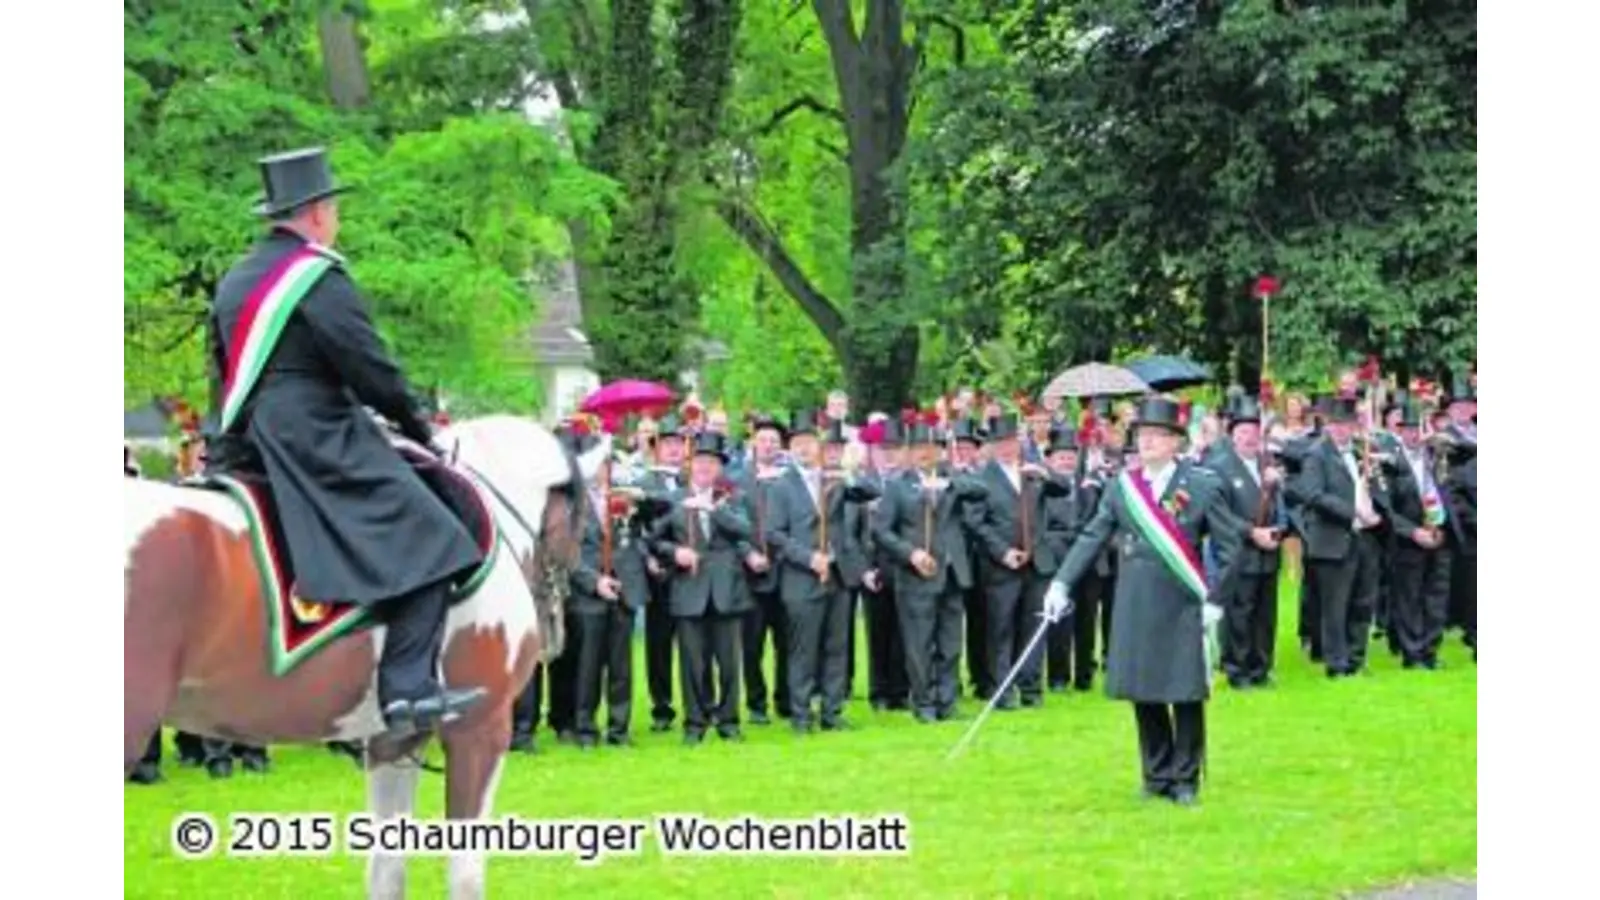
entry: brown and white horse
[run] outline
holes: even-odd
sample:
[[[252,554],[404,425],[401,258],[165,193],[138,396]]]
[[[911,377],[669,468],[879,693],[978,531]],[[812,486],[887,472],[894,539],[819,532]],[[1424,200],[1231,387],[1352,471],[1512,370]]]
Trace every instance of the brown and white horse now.
[[[373,738],[384,731],[377,704],[375,671],[385,636],[381,624],[336,637],[281,674],[275,674],[267,600],[244,506],[224,491],[125,479],[125,773],[130,770],[161,723],[209,736],[261,744],[365,739],[370,813],[386,818],[412,814],[419,774],[415,756],[425,738],[398,743]],[[443,727],[448,817],[468,819],[489,815],[510,734],[511,705],[539,662],[560,653],[561,605],[578,555],[585,489],[610,447],[605,442],[579,459],[533,420],[498,416],[461,422],[439,436],[483,488],[478,492],[500,528],[495,561],[473,594],[450,609],[441,664],[447,685],[485,687],[490,694],[463,718]],[[403,897],[405,885],[404,857],[372,856],[368,870],[369,897]],[[481,897],[485,870],[482,855],[458,855],[450,858],[451,898]]]

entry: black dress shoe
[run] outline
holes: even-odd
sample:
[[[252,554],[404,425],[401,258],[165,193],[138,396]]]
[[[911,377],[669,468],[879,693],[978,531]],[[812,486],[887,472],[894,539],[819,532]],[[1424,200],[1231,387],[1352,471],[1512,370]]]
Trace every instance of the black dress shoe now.
[[[577,735],[575,743],[578,748],[584,750],[588,750],[595,749],[599,744],[598,738],[594,735],[587,734]]]
[[[752,725],[765,726],[770,724],[771,720],[767,713],[763,710],[751,711],[749,715],[749,720]]]
[[[1192,788],[1187,788],[1181,787],[1174,790],[1171,795],[1171,799],[1176,805],[1189,807],[1198,805],[1198,799],[1197,792]]]
[[[671,719],[658,719],[652,721],[651,732],[660,733],[670,731],[673,724]]]
[[[141,785],[151,785],[159,783],[163,780],[158,764],[149,762],[139,762],[133,769],[126,778],[129,783]]]
[[[240,756],[240,764],[245,772],[259,774],[267,773],[270,769],[269,759],[264,754],[248,753]]]
[[[1250,682],[1251,686],[1259,688],[1269,688],[1273,686],[1274,682],[1269,674],[1261,674],[1250,677]]]
[[[836,717],[829,719],[824,719],[821,723],[821,729],[824,731],[843,731],[852,730],[853,726],[846,720],[842,717]]]
[[[211,779],[224,779],[231,778],[233,774],[233,760],[226,758],[209,760],[205,764],[205,768]]]
[[[813,729],[812,723],[808,720],[804,719],[791,719],[790,724],[792,731],[797,735],[809,735]]]
[[[578,735],[574,729],[564,728],[557,731],[557,742],[560,744],[566,744],[570,745],[576,743]]]
[[[390,739],[400,739],[427,732],[457,719],[469,708],[487,696],[488,692],[480,687],[463,689],[445,689],[433,695],[414,700],[402,699],[393,701],[384,706],[382,713]]]
[[[931,724],[937,722],[938,718],[934,710],[916,710],[913,715],[916,721],[923,724]]]
[[[718,734],[721,739],[731,742],[743,742],[745,738],[741,730],[736,726],[730,727],[718,727]]]
[[[1063,693],[1069,691],[1069,684],[1066,682],[1050,682],[1048,690],[1053,693]]]
[[[1147,801],[1160,800],[1171,800],[1172,796],[1170,788],[1160,785],[1145,784],[1141,787],[1140,794],[1140,799]]]
[[[704,732],[690,731],[686,731],[683,736],[683,744],[687,746],[696,746],[702,743],[704,739]]]
[[[508,747],[509,752],[536,753],[537,751],[535,740],[532,734],[524,733],[513,734]]]
[[[633,743],[632,738],[627,733],[617,732],[607,733],[605,740],[607,745],[615,747],[630,747]]]

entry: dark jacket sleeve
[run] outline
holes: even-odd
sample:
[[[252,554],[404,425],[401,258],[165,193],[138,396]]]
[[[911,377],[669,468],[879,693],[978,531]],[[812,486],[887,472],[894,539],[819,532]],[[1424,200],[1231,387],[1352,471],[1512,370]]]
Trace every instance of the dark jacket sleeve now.
[[[423,444],[431,440],[431,429],[418,410],[405,379],[383,343],[354,284],[342,270],[334,269],[327,273],[312,295],[296,311],[310,327],[318,346],[344,382],[360,401],[394,423],[405,436]]]

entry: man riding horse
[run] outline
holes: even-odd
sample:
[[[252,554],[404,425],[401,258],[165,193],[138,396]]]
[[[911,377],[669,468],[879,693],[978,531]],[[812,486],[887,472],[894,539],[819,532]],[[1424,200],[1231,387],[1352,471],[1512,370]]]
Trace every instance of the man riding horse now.
[[[293,592],[304,600],[373,606],[386,629],[377,676],[378,701],[390,736],[398,738],[427,731],[454,718],[486,695],[482,688],[446,689],[436,675],[452,583],[483,559],[471,533],[414,472],[364,406],[393,422],[405,437],[431,448],[432,431],[375,329],[362,298],[333,246],[340,226],[338,196],[347,189],[334,183],[324,151],[317,147],[260,159],[266,196],[255,211],[270,222],[269,232],[221,279],[209,321],[214,390],[221,385],[220,445],[213,449],[213,466],[243,465],[263,470],[270,485],[297,580]]]

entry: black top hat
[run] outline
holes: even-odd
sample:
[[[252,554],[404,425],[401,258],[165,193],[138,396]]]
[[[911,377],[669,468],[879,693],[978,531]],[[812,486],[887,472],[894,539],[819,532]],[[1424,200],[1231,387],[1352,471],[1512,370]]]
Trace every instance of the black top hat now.
[[[1137,407],[1134,425],[1134,429],[1147,426],[1160,427],[1181,434],[1187,434],[1187,425],[1183,410],[1177,401],[1161,396],[1151,396],[1143,399]]]
[[[1019,421],[1016,415],[1008,413],[990,419],[986,430],[989,439],[995,441],[1017,437],[1020,433]]]
[[[1234,397],[1228,405],[1224,413],[1231,429],[1234,425],[1247,422],[1253,422],[1259,424],[1261,420],[1261,410],[1259,400],[1246,394],[1242,394]]]
[[[793,412],[790,417],[789,438],[804,435],[816,435],[818,431],[818,421],[820,417],[818,411],[814,409],[806,409]]]
[[[1452,372],[1450,380],[1450,390],[1447,398],[1449,403],[1462,402],[1472,402],[1476,401],[1475,389],[1466,371]]]
[[[698,456],[714,456],[725,464],[728,458],[726,437],[719,432],[703,431],[695,435],[693,443],[693,455]]]
[[[259,216],[272,217],[288,212],[313,202],[345,192],[350,188],[334,182],[325,150],[320,147],[311,147],[266,157],[259,160],[265,195],[254,209]]]
[[[1047,452],[1052,453],[1063,451],[1075,451],[1079,449],[1077,444],[1075,431],[1071,427],[1059,426],[1051,429],[1049,437],[1049,442]]]
[[[845,444],[849,442],[844,430],[845,426],[843,422],[838,420],[830,420],[821,435],[823,442],[827,444]]]
[[[975,420],[970,417],[962,417],[951,424],[949,431],[951,439],[958,441],[965,441],[982,444],[984,439]]]
[[[1391,405],[1390,409],[1399,409],[1400,415],[1399,426],[1416,428],[1421,426],[1424,416],[1419,403],[1406,396],[1399,404]]]
[[[757,413],[750,419],[749,431],[752,436],[757,432],[769,429],[777,432],[780,442],[786,440],[787,430],[776,418],[764,413]]]
[[[1320,411],[1327,420],[1335,422],[1350,422],[1358,418],[1358,402],[1355,398],[1334,396],[1325,398]]]

